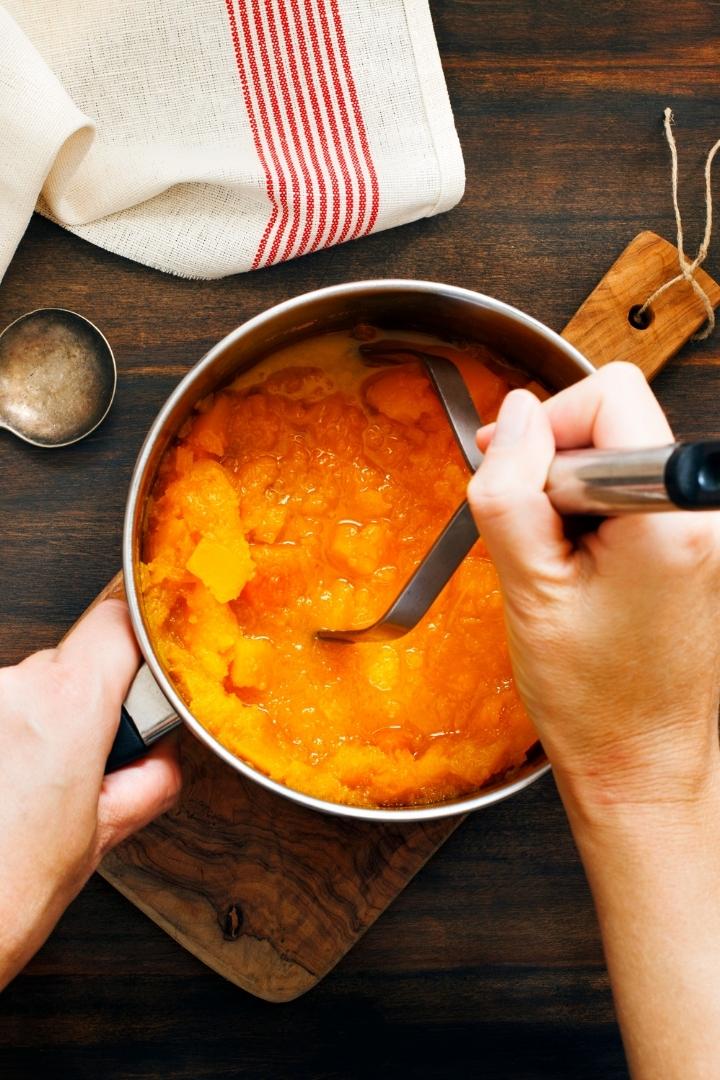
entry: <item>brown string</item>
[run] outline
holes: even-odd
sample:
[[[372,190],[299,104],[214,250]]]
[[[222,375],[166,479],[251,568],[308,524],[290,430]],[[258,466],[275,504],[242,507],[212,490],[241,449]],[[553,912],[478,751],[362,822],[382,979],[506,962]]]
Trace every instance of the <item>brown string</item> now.
[[[694,336],[692,340],[703,340],[711,335],[715,327],[715,315],[713,306],[707,294],[694,277],[696,271],[707,256],[712,230],[712,201],[711,178],[712,164],[720,145],[720,138],[713,146],[708,154],[704,168],[706,217],[705,229],[702,242],[694,259],[690,262],[685,255],[682,221],[678,201],[678,160],[676,144],[672,130],[673,116],[671,109],[667,107],[664,112],[664,128],[671,155],[672,169],[672,193],[677,232],[677,244],[680,269],[680,273],[654,291],[637,312],[638,320],[648,310],[656,299],[678,282],[684,280],[689,283],[703,304],[706,312],[707,320],[704,328]]]

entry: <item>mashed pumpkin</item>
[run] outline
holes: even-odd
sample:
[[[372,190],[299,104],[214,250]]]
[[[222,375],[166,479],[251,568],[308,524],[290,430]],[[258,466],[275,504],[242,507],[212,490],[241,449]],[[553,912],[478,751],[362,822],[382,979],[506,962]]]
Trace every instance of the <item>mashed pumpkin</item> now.
[[[447,799],[476,789],[494,775],[522,762],[536,735],[515,692],[505,639],[498,579],[482,542],[478,542],[422,623],[407,636],[385,644],[347,645],[317,641],[315,630],[367,625],[384,612],[464,497],[468,473],[435,392],[419,363],[370,370],[362,364],[353,335],[337,332],[301,342],[274,354],[199,405],[161,464],[150,501],[145,530],[141,582],[145,611],[156,652],[193,714],[225,747],[275,780],[324,800],[366,806],[417,804]],[[484,422],[493,419],[508,388],[527,381],[477,346],[464,351],[445,348],[461,367]],[[413,340],[438,349],[438,341],[416,334]]]

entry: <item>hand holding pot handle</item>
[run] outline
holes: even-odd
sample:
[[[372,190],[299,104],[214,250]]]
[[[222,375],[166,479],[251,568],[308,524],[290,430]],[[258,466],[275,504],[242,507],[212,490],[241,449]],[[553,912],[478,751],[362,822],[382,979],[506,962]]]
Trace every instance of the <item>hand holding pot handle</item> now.
[[[16,666],[0,669],[0,784],[4,795],[0,803],[0,863],[2,870],[0,906],[0,988],[19,970],[45,939],[62,912],[84,884],[106,851],[171,806],[179,792],[180,774],[173,739],[165,739],[140,762],[103,777],[104,767],[116,733],[118,712],[137,670],[139,653],[124,602],[109,599],[92,609],[56,648],[33,655]]]

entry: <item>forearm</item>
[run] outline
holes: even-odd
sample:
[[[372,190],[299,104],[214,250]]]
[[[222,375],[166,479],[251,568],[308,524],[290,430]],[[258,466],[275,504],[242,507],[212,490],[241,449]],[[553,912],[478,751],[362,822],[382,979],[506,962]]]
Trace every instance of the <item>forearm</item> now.
[[[703,795],[692,803],[666,801],[664,805],[608,806],[584,804],[559,781],[573,831],[594,896],[620,1025],[634,1080],[682,1080],[720,1077],[720,810],[720,781],[714,773]]]
[[[38,880],[33,880],[16,858],[4,856],[0,847],[0,859],[4,872],[4,878],[0,892],[0,991],[18,974],[44,942],[66,907],[73,898],[76,890],[64,887],[53,887],[54,879],[49,871],[42,874]]]

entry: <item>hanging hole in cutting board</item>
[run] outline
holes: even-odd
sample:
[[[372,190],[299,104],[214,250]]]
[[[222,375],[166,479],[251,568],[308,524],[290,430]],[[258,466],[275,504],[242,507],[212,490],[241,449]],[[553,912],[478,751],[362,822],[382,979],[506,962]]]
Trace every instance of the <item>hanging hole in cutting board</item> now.
[[[648,328],[654,320],[654,311],[650,308],[643,309],[643,305],[632,305],[628,313],[628,321],[636,330],[644,330]]]

